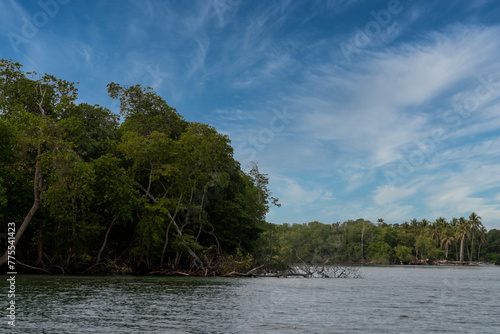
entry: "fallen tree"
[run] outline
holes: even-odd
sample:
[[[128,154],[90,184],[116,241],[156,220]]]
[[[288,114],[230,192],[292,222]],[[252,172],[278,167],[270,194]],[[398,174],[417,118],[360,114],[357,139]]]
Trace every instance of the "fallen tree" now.
[[[287,267],[283,267],[282,261],[279,268],[272,266],[258,275],[260,277],[293,277],[316,278],[363,278],[359,271],[359,267],[331,265],[327,265],[328,260],[321,265],[311,265],[304,263],[297,265],[287,265]]]

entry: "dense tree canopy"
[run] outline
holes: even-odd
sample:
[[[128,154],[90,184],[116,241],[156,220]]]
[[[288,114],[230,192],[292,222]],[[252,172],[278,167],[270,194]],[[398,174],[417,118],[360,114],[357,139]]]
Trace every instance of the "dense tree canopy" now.
[[[1,231],[6,235],[8,222],[16,222],[17,260],[48,269],[57,267],[78,272],[101,272],[112,268],[148,270],[186,266],[196,270],[213,269],[214,258],[224,258],[228,253],[251,252],[265,225],[265,217],[270,205],[270,193],[261,181],[264,177],[256,167],[246,174],[234,158],[229,138],[206,124],[188,122],[151,89],[138,86],[128,87],[113,83],[108,85],[109,96],[120,101],[122,122],[106,108],[76,102],[77,90],[73,84],[49,75],[40,76],[35,73],[23,73],[21,64],[3,59],[0,63],[0,207]],[[4,239],[2,246],[5,251],[8,242]],[[6,253],[0,262],[6,263]]]
[[[274,257],[283,261],[292,262],[304,261],[311,263],[321,263],[325,261],[345,263],[377,263],[430,264],[440,260],[454,261],[458,263],[468,261],[489,261],[495,263],[500,263],[500,238],[499,231],[494,229],[487,232],[481,222],[481,218],[473,212],[468,219],[463,217],[458,219],[454,218],[449,222],[443,218],[438,218],[435,222],[430,222],[425,219],[390,225],[379,219],[377,224],[361,219],[355,221],[350,220],[343,223],[325,224],[317,222],[312,222],[308,224],[299,224],[269,225],[259,241],[260,254],[269,257]]]

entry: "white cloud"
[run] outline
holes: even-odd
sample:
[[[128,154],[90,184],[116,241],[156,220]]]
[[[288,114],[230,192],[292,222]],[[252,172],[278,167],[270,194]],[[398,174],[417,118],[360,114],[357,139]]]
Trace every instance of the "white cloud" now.
[[[303,206],[311,203],[323,196],[331,197],[331,192],[322,190],[320,187],[301,184],[298,180],[286,177],[273,176],[273,190],[275,190],[276,194],[286,206]]]
[[[22,31],[21,33],[24,22],[20,19],[24,17],[30,20],[31,15],[20,5],[15,1],[9,0],[11,1],[4,1],[0,2],[0,22],[3,22],[0,26],[0,31],[4,36],[8,37],[8,34],[11,33],[16,34],[22,37]]]
[[[410,187],[402,186],[396,187],[387,185],[383,185],[378,187],[374,192],[374,201],[380,205],[384,205],[392,203],[397,202],[410,196],[414,195],[418,189],[414,186],[415,187]]]
[[[218,117],[219,118],[225,121],[244,121],[248,120],[255,119],[255,118],[252,113],[244,111],[240,109],[231,108],[228,108],[224,109],[217,109],[214,111]]]
[[[397,160],[401,157],[405,147],[427,136],[430,128],[434,127],[431,122],[435,116],[427,111],[428,105],[438,97],[449,91],[466,80],[475,80],[475,74],[482,69],[487,70],[496,62],[496,55],[500,49],[500,41],[494,37],[500,32],[498,28],[454,27],[444,32],[431,34],[428,40],[419,44],[404,44],[384,52],[373,53],[360,63],[352,65],[352,70],[343,70],[332,64],[316,66],[306,77],[291,102],[298,110],[309,110],[301,119],[299,129],[310,136],[335,143],[339,151],[364,152],[366,162],[374,168]]]
[[[93,52],[93,48],[90,46],[86,44],[82,44],[80,47],[80,54],[84,59],[85,66],[89,68],[92,68]]]

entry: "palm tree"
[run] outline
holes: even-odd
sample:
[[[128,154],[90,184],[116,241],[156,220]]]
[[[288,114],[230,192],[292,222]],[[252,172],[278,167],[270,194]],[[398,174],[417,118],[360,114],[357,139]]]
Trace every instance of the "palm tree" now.
[[[449,258],[448,257],[449,245],[455,241],[455,239],[453,236],[451,227],[447,227],[445,230],[441,239],[441,244],[440,242],[441,248],[444,244],[445,248],[445,259]]]
[[[486,228],[483,226],[482,225],[479,229],[479,238],[478,255],[478,261],[480,258],[480,251],[481,245],[485,243],[487,240],[486,236],[487,232]]]
[[[424,228],[428,226],[430,222],[426,219],[425,218],[421,220],[419,224],[420,226]]]
[[[410,224],[406,221],[405,222],[401,224],[401,228],[405,230],[408,230],[410,228]]]
[[[450,222],[449,226],[450,226],[452,236],[454,236],[455,251],[456,257],[456,261],[458,261],[459,252],[458,251],[458,242],[459,240],[457,236],[459,220],[458,219],[454,217]]]
[[[460,262],[463,263],[464,259],[464,244],[465,238],[468,238],[470,234],[469,227],[469,222],[463,217],[462,216],[459,220],[458,230],[457,228],[458,237],[460,240]]]
[[[424,218],[420,221],[419,221],[417,226],[416,227],[416,234],[428,237],[426,236],[431,236],[431,233],[429,228],[430,226],[430,222]]]
[[[430,225],[431,229],[430,231],[432,239],[435,239],[440,246],[441,244],[441,238],[443,231],[447,225],[446,220],[445,218],[441,217],[440,217],[432,224]]]
[[[473,250],[474,238],[474,233],[477,229],[478,230],[483,226],[481,222],[481,217],[479,216],[474,212],[472,212],[469,217],[469,221],[471,234],[471,261],[472,259]]]

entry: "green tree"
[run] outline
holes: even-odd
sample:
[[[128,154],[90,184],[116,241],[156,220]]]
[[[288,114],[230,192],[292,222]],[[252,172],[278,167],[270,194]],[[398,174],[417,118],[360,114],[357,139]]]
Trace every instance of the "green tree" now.
[[[467,220],[463,217],[462,217],[458,219],[458,224],[456,229],[455,236],[459,241],[460,239],[460,262],[462,263],[464,260],[464,251],[465,239],[468,238],[469,234],[469,225]]]
[[[394,250],[395,256],[401,264],[408,263],[411,261],[412,248],[403,245],[399,245],[394,248]]]
[[[163,133],[172,139],[178,139],[187,127],[187,123],[175,109],[171,107],[159,96],[151,89],[142,87],[138,85],[129,87],[120,85],[115,83],[110,83],[108,86],[108,93],[111,98],[120,100],[120,114],[124,119],[120,131],[125,132],[130,131],[135,132],[142,136],[146,136],[155,131]]]
[[[473,260],[474,240],[474,236],[476,231],[479,231],[482,226],[481,217],[479,216],[474,212],[472,212],[469,217],[468,221],[470,225],[471,243],[471,248],[470,257],[471,261]]]
[[[133,220],[133,214],[134,210],[138,210],[141,204],[138,191],[133,181],[127,174],[125,169],[121,166],[121,160],[109,153],[91,161],[94,172],[95,180],[93,188],[94,192],[94,201],[92,207],[96,216],[101,231],[105,230],[104,237],[101,232],[102,244],[97,254],[96,263],[100,263],[103,254],[106,248],[112,228],[116,225],[126,228],[131,226],[127,224]],[[115,245],[115,248],[119,245]]]
[[[16,139],[13,149],[15,153],[14,169],[19,169],[25,172],[30,171],[32,177],[33,203],[17,230],[14,244],[18,243],[33,217],[40,207],[46,187],[41,161],[51,155],[61,144],[58,133],[56,122],[61,112],[72,106],[72,102],[76,99],[76,90],[73,84],[49,75],[39,77],[34,73],[28,73],[29,77],[22,72],[20,64],[10,61],[0,60],[0,114],[14,129]],[[7,251],[0,259],[0,265],[7,263]]]
[[[92,203],[95,197],[94,188],[96,180],[92,164],[84,161],[73,151],[69,150],[58,152],[45,161],[44,168],[47,173],[47,189],[45,195],[45,204],[51,217],[55,221],[49,242],[58,255],[66,257],[67,266],[74,257],[85,261],[89,258],[93,243],[98,234],[99,230],[92,207]]]
[[[500,230],[494,229],[489,230],[487,233],[486,240],[487,238],[488,242],[485,246],[485,250],[486,252],[485,256],[486,260],[500,265]]]
[[[96,159],[105,154],[110,153],[114,153],[114,148],[116,144],[116,131],[118,127],[118,117],[107,109],[99,106],[93,106],[83,103],[69,108],[63,109],[60,114],[60,119],[57,124],[62,134],[62,139],[71,144],[71,147],[85,160]]]
[[[449,246],[451,244],[455,241],[455,239],[450,229],[447,229],[444,233],[443,237],[441,239],[441,246],[443,246],[444,244],[445,250],[445,256],[446,260],[448,258]]]

